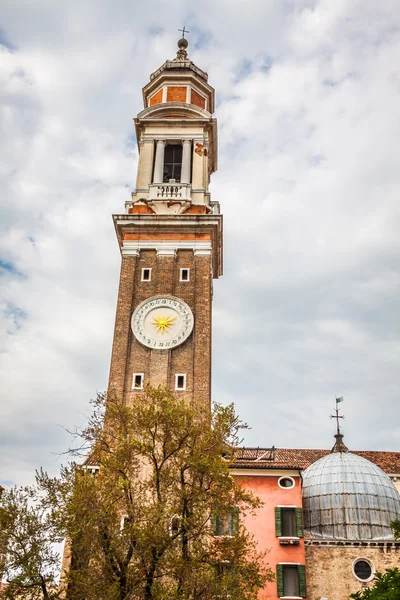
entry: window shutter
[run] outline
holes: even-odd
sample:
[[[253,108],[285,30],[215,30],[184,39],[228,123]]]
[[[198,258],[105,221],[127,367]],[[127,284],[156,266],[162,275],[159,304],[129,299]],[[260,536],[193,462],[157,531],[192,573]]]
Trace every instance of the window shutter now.
[[[275,509],[275,519],[276,531],[276,535],[277,537],[282,536],[282,513],[281,508],[277,507]]]
[[[211,516],[211,532],[213,536],[215,536],[217,532],[217,517],[215,513],[212,513]]]
[[[283,597],[284,593],[283,580],[283,565],[279,564],[276,567],[276,571],[277,577],[276,575],[277,583],[277,593],[278,597]]]
[[[304,565],[300,565],[298,566],[299,586],[299,595],[303,598],[307,597],[306,596],[306,578],[305,567]]]
[[[239,508],[236,506],[234,506],[232,512],[232,532],[234,536],[237,536],[238,535],[239,515]]]
[[[302,508],[296,508],[295,511],[296,529],[296,533],[297,537],[303,537],[303,532],[302,513]]]

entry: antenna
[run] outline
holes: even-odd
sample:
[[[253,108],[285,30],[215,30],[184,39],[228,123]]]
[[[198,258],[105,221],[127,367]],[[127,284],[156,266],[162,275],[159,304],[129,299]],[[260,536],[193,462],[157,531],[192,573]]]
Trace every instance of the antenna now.
[[[339,411],[338,404],[343,401],[343,397],[335,397],[336,406],[335,409],[335,413],[334,415],[330,415],[330,418],[336,419],[337,427],[337,435],[341,435],[340,428],[339,419],[345,419],[345,415],[339,415]]]

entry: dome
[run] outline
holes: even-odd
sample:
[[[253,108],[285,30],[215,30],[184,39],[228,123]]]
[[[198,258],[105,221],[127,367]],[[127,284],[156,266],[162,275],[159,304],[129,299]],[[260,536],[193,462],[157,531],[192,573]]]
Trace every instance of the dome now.
[[[389,476],[373,463],[348,451],[335,450],[336,444],[332,453],[320,459],[308,467],[303,473],[303,507],[305,535],[318,539],[349,540],[381,540],[393,538],[393,533],[390,525],[391,521],[400,518],[400,496]]]

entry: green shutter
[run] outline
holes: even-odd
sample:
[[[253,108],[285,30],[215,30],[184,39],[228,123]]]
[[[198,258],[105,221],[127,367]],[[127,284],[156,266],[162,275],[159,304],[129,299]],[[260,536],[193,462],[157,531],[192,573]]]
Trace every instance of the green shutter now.
[[[284,593],[283,582],[283,565],[277,563],[276,570],[277,589],[277,593],[278,597],[283,597]]]
[[[238,536],[239,516],[239,507],[235,506],[232,511],[232,532],[234,536]]]
[[[302,514],[302,508],[296,508],[295,511],[296,529],[296,533],[297,537],[303,537],[303,533]]]
[[[307,597],[306,596],[306,578],[305,567],[304,565],[300,565],[298,566],[299,586],[299,595],[303,598]]]
[[[215,513],[212,513],[211,516],[211,532],[213,536],[215,536],[217,531],[217,517]]]
[[[282,512],[281,508],[277,507],[275,509],[275,518],[276,532],[276,536],[278,537],[282,536]]]

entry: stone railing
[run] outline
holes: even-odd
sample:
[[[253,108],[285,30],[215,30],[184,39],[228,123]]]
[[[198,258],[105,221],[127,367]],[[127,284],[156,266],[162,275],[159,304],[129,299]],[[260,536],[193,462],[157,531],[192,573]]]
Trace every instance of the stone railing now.
[[[149,185],[149,200],[180,200],[189,201],[191,194],[191,186],[188,184],[177,183],[169,182],[170,183],[154,184]]]

